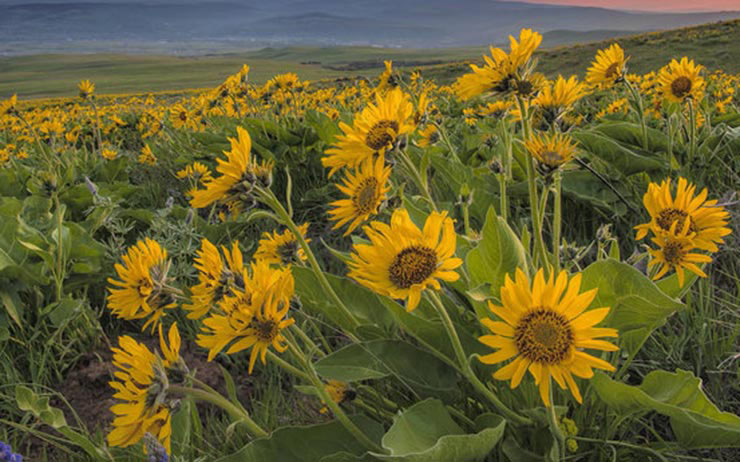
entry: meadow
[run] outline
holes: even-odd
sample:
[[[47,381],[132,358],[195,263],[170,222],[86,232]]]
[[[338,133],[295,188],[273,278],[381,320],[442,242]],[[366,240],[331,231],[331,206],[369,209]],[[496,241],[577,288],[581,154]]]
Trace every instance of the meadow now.
[[[16,57],[0,92],[52,96],[44,99],[6,97],[0,105],[0,460],[25,461],[299,461],[322,462],[417,461],[735,461],[740,456],[739,311],[740,70],[731,38],[740,35],[739,21],[554,49],[540,49],[542,35],[527,28],[500,49],[395,52],[377,69],[385,50],[265,50],[248,56],[190,58]],[[76,60],[89,66],[63,75],[52,72]],[[228,68],[231,75],[209,88],[215,75]],[[456,60],[467,52],[479,56],[472,65]]]

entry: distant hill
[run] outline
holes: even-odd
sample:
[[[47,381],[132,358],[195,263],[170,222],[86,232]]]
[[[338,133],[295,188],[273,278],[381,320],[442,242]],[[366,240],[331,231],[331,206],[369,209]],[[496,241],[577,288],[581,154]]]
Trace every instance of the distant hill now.
[[[523,27],[531,27],[549,34],[547,41],[551,44],[573,43],[603,38],[608,34],[620,35],[643,31],[661,30],[740,17],[740,12],[694,13],[689,14],[635,13],[597,8],[541,5],[519,2],[487,0],[247,0],[237,3],[214,1],[188,3],[131,1],[111,1],[91,3],[69,2],[10,4],[0,3],[0,55],[31,54],[43,52],[86,52],[115,51],[198,55],[274,46],[305,45],[359,45],[425,48],[466,46],[499,43]]]
[[[261,84],[278,73],[295,72],[302,79],[336,78],[357,75],[376,77],[384,67],[383,60],[393,60],[394,68],[406,72],[420,68],[424,77],[447,84],[470,69],[468,63],[481,61],[481,54],[488,52],[485,46],[435,49],[410,49],[367,47],[323,47],[293,46],[265,48],[258,51],[186,57],[158,55],[102,54],[37,55],[0,58],[0,101],[17,92],[20,98],[48,96],[72,96],[76,94],[76,83],[83,79],[94,80],[98,93],[138,93],[167,90],[174,91],[191,88],[215,87],[245,63],[250,65],[250,81]],[[720,69],[730,73],[740,73],[740,19],[668,31],[627,36],[615,39],[567,46],[545,47],[535,54],[539,60],[538,69],[549,76],[578,74],[582,76],[598,50],[616,41],[622,45],[629,56],[629,72],[642,73],[658,69],[674,58],[688,56],[711,70]],[[570,32],[558,32],[561,37],[578,37]]]

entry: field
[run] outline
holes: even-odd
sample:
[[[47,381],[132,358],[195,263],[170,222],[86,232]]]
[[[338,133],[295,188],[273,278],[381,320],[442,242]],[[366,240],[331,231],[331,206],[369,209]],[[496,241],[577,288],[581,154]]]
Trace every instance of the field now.
[[[739,314],[740,310],[740,133],[740,21],[543,50],[540,33],[524,29],[510,45],[495,50],[271,49],[241,55],[192,58],[115,56],[39,56],[4,60],[0,76],[0,174],[0,460],[49,461],[303,461],[307,462],[736,461],[740,457]]]

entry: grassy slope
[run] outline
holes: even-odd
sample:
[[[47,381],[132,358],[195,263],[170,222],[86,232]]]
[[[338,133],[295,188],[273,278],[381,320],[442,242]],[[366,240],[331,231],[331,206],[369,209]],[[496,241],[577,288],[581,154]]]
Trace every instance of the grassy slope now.
[[[259,84],[278,73],[295,71],[303,80],[359,74],[376,75],[384,59],[391,59],[399,66],[421,66],[427,70],[427,75],[447,82],[467,70],[464,60],[478,60],[485,47],[417,50],[364,47],[305,48],[291,47],[282,49],[267,49],[245,53],[191,57],[102,54],[76,55],[38,55],[0,59],[0,99],[15,93],[24,98],[47,96],[67,96],[75,94],[75,84],[82,79],[92,79],[101,93],[117,93],[173,90],[216,86],[246,62],[251,65],[250,77]],[[688,55],[711,69],[721,68],[727,72],[740,73],[740,20],[663,32],[625,37],[616,39],[632,57],[629,68],[633,72],[645,72],[659,68],[672,58]],[[546,49],[539,53],[541,70],[550,75],[576,72],[583,73],[598,49],[611,42],[603,41],[586,44]]]

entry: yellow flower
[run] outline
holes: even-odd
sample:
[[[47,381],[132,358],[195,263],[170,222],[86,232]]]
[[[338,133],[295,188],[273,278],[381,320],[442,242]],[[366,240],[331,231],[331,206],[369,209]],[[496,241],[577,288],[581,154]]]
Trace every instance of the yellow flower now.
[[[241,127],[237,127],[237,138],[229,138],[231,145],[231,150],[225,153],[228,160],[218,159],[216,171],[222,175],[204,183],[207,189],[194,191],[191,201],[191,207],[200,208],[206,207],[218,201],[234,205],[245,204],[250,205],[253,201],[252,190],[257,182],[264,187],[268,187],[271,181],[272,163],[257,164],[251,156],[251,139],[249,133]]]
[[[617,82],[623,80],[626,70],[626,64],[627,60],[624,55],[624,51],[619,45],[615,43],[605,50],[598,50],[595,60],[587,71],[586,80],[589,84],[605,88],[609,88]]]
[[[150,325],[154,328],[165,314],[164,310],[174,308],[175,303],[171,295],[165,288],[168,281],[167,275],[170,263],[167,259],[167,252],[155,241],[147,238],[129,249],[126,255],[122,255],[124,265],[118,264],[114,265],[119,279],[108,278],[108,282],[116,287],[108,289],[110,293],[107,298],[108,306],[115,316],[128,320],[149,318],[142,329]]]
[[[7,100],[0,102],[0,115],[8,114],[17,110],[17,95],[15,94]]]
[[[182,104],[175,104],[170,110],[170,120],[174,128],[177,129],[184,128],[182,127],[190,128],[194,123],[191,112],[186,109]],[[197,123],[195,123],[195,127],[197,128]]]
[[[85,99],[90,98],[93,94],[95,89],[95,85],[89,80],[84,80],[79,82],[77,87],[78,89],[80,98]]]
[[[497,321],[487,318],[480,320],[494,335],[484,335],[479,338],[480,342],[499,351],[480,357],[480,361],[486,364],[496,364],[515,358],[511,362],[494,373],[493,378],[500,380],[511,380],[511,388],[517,388],[528,369],[540,391],[541,400],[549,407],[551,378],[564,390],[567,386],[576,400],[582,402],[581,395],[573,377],[593,378],[593,368],[614,371],[614,367],[608,362],[585,353],[585,349],[616,351],[618,347],[598,337],[618,337],[615,329],[594,327],[609,315],[609,307],[587,310],[596,296],[597,288],[580,294],[581,274],[577,274],[570,278],[564,270],[555,279],[553,275],[545,282],[543,269],[538,270],[531,287],[529,278],[521,269],[517,269],[514,282],[507,273],[501,292],[502,307],[488,302],[489,310],[502,321]]]
[[[528,64],[533,53],[542,41],[542,35],[529,29],[521,29],[519,42],[513,36],[509,36],[510,42],[510,50],[508,54],[502,49],[490,47],[491,56],[482,56],[485,62],[484,66],[470,65],[473,72],[459,77],[453,86],[456,94],[464,100],[470,99],[484,93],[507,93],[518,89],[521,83],[525,81],[529,73]]]
[[[539,94],[533,101],[533,105],[538,106],[544,111],[545,117],[549,122],[553,122],[563,111],[571,107],[580,99],[588,93],[586,86],[578,80],[577,76],[572,76],[567,80],[559,75],[555,83],[544,86]]]
[[[210,181],[212,178],[211,172],[207,166],[199,162],[193,162],[193,163],[180,170],[176,174],[177,178],[182,179],[187,178],[191,178],[197,181]]]
[[[478,115],[485,117],[489,117],[497,119],[503,117],[512,106],[512,102],[508,101],[494,101],[496,102],[488,103],[482,107],[478,111]]]
[[[101,156],[107,160],[114,160],[117,156],[118,153],[113,149],[112,149],[108,146],[104,146],[101,152]]]
[[[669,270],[673,270],[677,273],[680,287],[683,287],[685,277],[683,269],[685,268],[701,277],[708,277],[695,263],[708,263],[712,261],[710,256],[691,252],[695,247],[694,239],[695,233],[690,232],[690,222],[684,221],[682,230],[677,231],[678,221],[674,221],[668,233],[662,233],[651,239],[660,248],[648,250],[653,259],[649,262],[649,266],[661,265],[659,271],[653,276],[654,280],[661,279]]]
[[[462,260],[454,256],[457,238],[452,219],[448,218],[446,212],[434,212],[427,217],[423,230],[419,229],[411,220],[406,209],[396,209],[392,216],[390,225],[375,221],[363,228],[372,244],[356,244],[349,263],[350,269],[349,276],[377,293],[394,298],[407,300],[407,310],[411,311],[416,308],[420,301],[422,291],[430,287],[437,290],[441,289],[439,280],[454,282],[460,277],[454,270],[462,264]]]
[[[275,265],[288,265],[302,261],[307,259],[294,234],[289,230],[285,230],[282,234],[275,231],[273,233],[263,232],[263,239],[260,239],[258,248],[254,255],[255,259],[262,260]],[[297,227],[306,242],[310,242],[310,239],[306,239],[305,235],[308,229],[309,224],[305,223]]]
[[[701,65],[695,65],[693,60],[689,61],[687,57],[683,57],[680,62],[674,59],[666,66],[661,70],[658,76],[658,81],[664,98],[669,101],[681,103],[687,99],[698,101],[703,98],[703,92],[705,85],[705,81],[700,75],[703,68]]]
[[[290,89],[299,87],[300,85],[299,77],[294,73],[284,73],[286,74],[277,75],[267,82],[267,88],[275,87],[279,89]]]
[[[351,389],[348,383],[336,380],[329,380],[324,387],[326,391],[334,402],[341,405],[344,402],[353,400],[356,395],[355,391]],[[319,411],[323,414],[330,412],[326,405]]]
[[[188,318],[197,319],[208,313],[212,305],[221,302],[226,296],[233,295],[235,291],[244,291],[245,287],[246,271],[243,261],[243,257],[237,241],[233,242],[231,252],[226,247],[222,247],[226,263],[222,259],[218,249],[208,239],[203,239],[201,249],[197,253],[194,266],[198,271],[198,277],[199,283],[191,288],[191,303],[182,307],[189,311]]]
[[[376,154],[381,155],[392,149],[399,137],[414,130],[415,126],[413,119],[414,108],[407,94],[396,88],[387,92],[383,95],[375,94],[375,104],[371,103],[356,116],[352,126],[340,122],[339,126],[343,130],[343,135],[338,136],[336,146],[327,150],[326,155],[322,160],[323,165],[331,169],[329,173],[330,177],[341,168],[348,166],[354,168],[368,158]]]
[[[378,209],[390,188],[387,184],[391,173],[391,168],[385,165],[384,156],[380,155],[376,159],[368,158],[360,165],[354,173],[348,172],[344,180],[343,185],[337,184],[337,188],[348,197],[328,204],[333,207],[329,212],[332,220],[337,222],[332,229],[337,229],[349,223],[348,227],[344,235],[347,236],[372,215],[376,214]]]
[[[524,144],[530,154],[537,159],[539,166],[543,168],[546,173],[550,172],[569,162],[573,157],[576,151],[575,144],[570,136],[553,132],[534,136]]]
[[[696,187],[681,176],[678,180],[675,199],[671,193],[671,179],[666,179],[660,184],[650,183],[642,201],[651,217],[651,221],[634,227],[637,231],[636,240],[643,239],[650,230],[657,236],[671,232],[673,224],[678,222],[674,230],[679,231],[683,229],[685,220],[689,220],[689,232],[694,234],[693,241],[696,248],[707,251],[714,252],[718,250],[717,244],[724,242],[722,237],[730,234],[731,230],[726,227],[729,214],[722,206],[717,206],[717,200],[706,200],[708,193],[707,188],[703,189],[699,195],[695,196]]]
[[[126,447],[139,442],[147,432],[155,435],[169,453],[171,432],[171,413],[172,405],[167,398],[168,370],[178,368],[178,373],[174,377],[181,377],[187,370],[179,356],[180,336],[175,322],[169,330],[167,343],[160,327],[159,332],[160,346],[164,359],[152,352],[144,345],[127,336],[119,337],[119,348],[112,348],[113,356],[113,365],[119,370],[115,372],[116,381],[108,382],[116,391],[113,397],[121,401],[110,408],[115,417],[112,424],[113,428],[107,437],[109,446]]]
[[[258,261],[251,264],[251,275],[245,281],[245,288],[243,292],[235,291],[235,295],[226,297],[218,305],[223,314],[213,313],[203,321],[203,333],[198,334],[197,344],[209,350],[208,361],[212,360],[217,354],[229,345],[226,354],[232,354],[251,348],[250,360],[248,372],[251,373],[258,356],[264,365],[267,351],[271,345],[277,352],[283,352],[288,347],[281,331],[294,323],[294,319],[286,317],[290,307],[290,301],[294,291],[294,280],[288,268],[272,269],[267,261]]]
[[[141,152],[138,158],[138,162],[147,165],[153,166],[157,164],[157,159],[150,147],[149,144],[145,144],[141,151]]]

